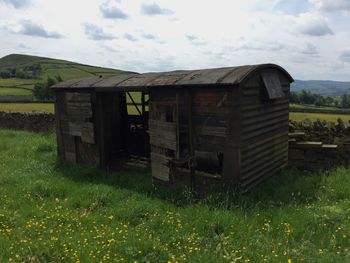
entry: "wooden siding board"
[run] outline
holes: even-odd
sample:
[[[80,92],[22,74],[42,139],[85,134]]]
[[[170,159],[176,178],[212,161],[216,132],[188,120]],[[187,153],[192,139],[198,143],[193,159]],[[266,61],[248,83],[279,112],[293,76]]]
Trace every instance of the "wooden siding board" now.
[[[285,115],[284,113],[283,115],[269,120],[265,120],[265,121],[248,124],[247,124],[243,127],[242,131],[244,134],[248,134],[257,130],[262,130],[267,127],[286,127],[286,121],[288,124],[288,119],[289,119],[287,111]]]

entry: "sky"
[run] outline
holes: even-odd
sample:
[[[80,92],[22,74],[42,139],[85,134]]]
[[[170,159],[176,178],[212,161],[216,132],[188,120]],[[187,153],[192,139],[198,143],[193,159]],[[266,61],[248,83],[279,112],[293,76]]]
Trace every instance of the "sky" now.
[[[310,79],[350,81],[350,0],[201,0],[84,0],[0,0],[0,57],[14,53],[28,54],[63,59],[86,64],[139,72],[168,71],[183,69],[196,69],[222,67],[266,63],[274,63],[283,67],[296,79],[310,80]]]

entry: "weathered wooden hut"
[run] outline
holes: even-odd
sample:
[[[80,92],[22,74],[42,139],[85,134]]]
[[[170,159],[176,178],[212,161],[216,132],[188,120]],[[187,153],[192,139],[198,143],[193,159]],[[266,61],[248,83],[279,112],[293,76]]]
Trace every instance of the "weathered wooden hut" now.
[[[55,110],[57,125],[58,156],[67,162],[97,164],[103,167],[109,167],[117,164],[120,159],[135,157],[150,158],[153,180],[175,186],[208,186],[220,184],[236,185],[248,189],[279,171],[288,163],[288,98],[292,77],[280,66],[272,64],[244,66],[200,70],[137,74],[103,77],[95,77],[71,80],[57,84],[53,88],[56,94]]]

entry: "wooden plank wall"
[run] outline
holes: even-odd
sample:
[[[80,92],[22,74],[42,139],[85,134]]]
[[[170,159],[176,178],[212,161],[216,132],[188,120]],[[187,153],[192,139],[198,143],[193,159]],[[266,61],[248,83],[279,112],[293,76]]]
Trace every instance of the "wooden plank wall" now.
[[[231,91],[222,88],[218,89],[209,89],[199,89],[194,92],[193,97],[193,113],[194,131],[195,153],[197,164],[196,170],[209,174],[215,174],[216,178],[222,176],[222,161],[228,130],[228,122],[229,114],[233,105],[231,98]]]
[[[242,111],[242,124],[241,137],[242,141],[241,152],[241,184],[243,188],[248,189],[257,184],[269,176],[273,175],[287,165],[288,159],[288,127],[289,107],[288,98],[290,85],[288,79],[279,72],[273,72],[279,75],[285,97],[272,100],[262,100],[265,96],[260,80],[260,76],[255,76],[242,87],[243,98]]]
[[[177,147],[177,129],[176,94],[175,90],[169,91],[151,90],[150,95],[150,107],[149,126],[149,130],[151,149],[151,160],[152,176],[159,180],[167,182],[171,181],[171,169],[169,161],[175,158]]]
[[[93,120],[93,114],[91,94],[90,93],[76,92],[56,92],[56,97],[55,112],[57,120],[57,132],[58,150],[59,156],[69,163],[98,163],[99,157],[99,153],[98,148],[95,142],[95,136]]]
[[[183,166],[175,167],[170,167],[170,161],[175,160],[181,163],[186,161],[190,157],[189,146],[189,106],[188,102],[189,96],[192,96],[194,153],[196,158],[196,177],[204,175],[214,177],[217,179],[222,177],[223,155],[228,134],[228,119],[234,105],[232,98],[232,90],[220,88],[221,89],[210,89],[203,87],[204,88],[176,90],[170,91],[151,90],[149,129],[151,149],[152,173],[154,178],[164,181],[170,181],[175,184],[181,184],[188,181],[189,170],[185,162]]]

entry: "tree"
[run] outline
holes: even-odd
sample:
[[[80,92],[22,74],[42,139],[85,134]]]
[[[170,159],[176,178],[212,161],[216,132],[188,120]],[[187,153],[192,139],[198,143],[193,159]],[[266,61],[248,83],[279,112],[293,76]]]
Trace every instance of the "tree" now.
[[[33,94],[37,99],[44,100],[49,100],[54,99],[54,94],[50,87],[57,83],[62,81],[62,79],[60,76],[56,76],[55,78],[48,77],[46,82],[40,82],[36,83],[34,87]]]
[[[345,108],[349,108],[350,104],[350,97],[346,94],[344,94],[341,96],[340,107]]]
[[[291,92],[289,97],[289,101],[290,103],[299,104],[300,102],[299,94],[295,92]]]

